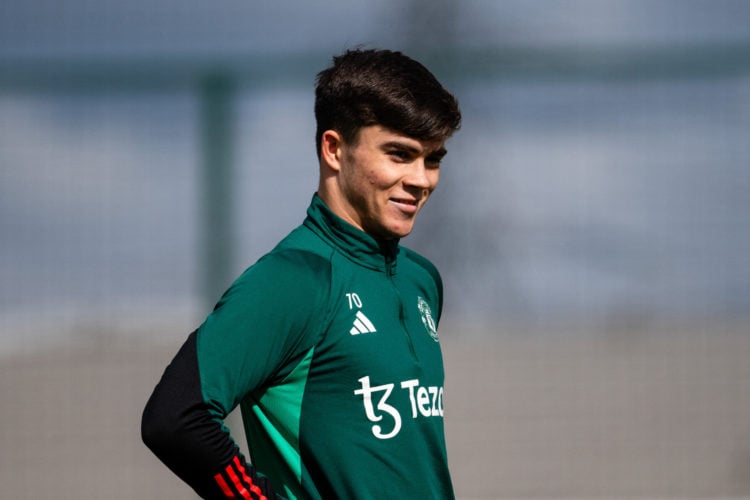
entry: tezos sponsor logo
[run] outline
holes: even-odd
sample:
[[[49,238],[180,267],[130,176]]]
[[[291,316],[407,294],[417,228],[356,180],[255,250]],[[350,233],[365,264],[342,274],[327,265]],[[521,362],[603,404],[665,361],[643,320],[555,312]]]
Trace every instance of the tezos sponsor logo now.
[[[361,386],[353,394],[363,396],[365,413],[369,421],[374,423],[372,430],[373,435],[380,439],[390,439],[398,434],[402,426],[402,417],[397,408],[387,402],[396,386],[395,382],[372,387],[369,375],[359,379]],[[421,386],[418,379],[410,379],[399,383],[400,388],[408,392],[411,408],[411,417],[415,419],[422,417],[443,417],[444,413],[443,400],[443,387],[433,386]],[[374,405],[373,397],[378,401]]]

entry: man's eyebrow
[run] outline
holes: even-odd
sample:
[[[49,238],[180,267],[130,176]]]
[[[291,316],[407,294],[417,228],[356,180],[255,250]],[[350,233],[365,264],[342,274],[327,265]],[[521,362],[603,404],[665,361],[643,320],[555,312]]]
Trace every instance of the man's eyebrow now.
[[[421,150],[419,148],[397,141],[390,141],[383,144],[382,147],[384,149],[396,149],[414,154],[419,154]]]
[[[443,158],[447,153],[448,152],[446,148],[442,147],[441,147],[429,155],[431,157],[439,159]]]
[[[421,154],[422,150],[416,147],[396,141],[391,141],[385,143],[382,145],[383,149],[396,149],[408,152],[412,154],[417,155]],[[447,153],[446,148],[442,147],[428,154],[433,158],[440,158],[444,157]]]

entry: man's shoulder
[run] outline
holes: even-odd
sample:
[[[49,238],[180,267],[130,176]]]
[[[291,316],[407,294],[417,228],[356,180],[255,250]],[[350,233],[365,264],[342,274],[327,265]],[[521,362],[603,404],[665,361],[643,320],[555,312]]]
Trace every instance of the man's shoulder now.
[[[302,224],[291,231],[287,236],[283,238],[268,255],[283,253],[294,253],[316,255],[326,258],[330,258],[332,248],[306,225]]]
[[[295,230],[272,250],[259,259],[250,269],[257,268],[268,268],[279,275],[296,276],[312,275],[318,277],[322,274],[330,273],[331,249],[319,245],[312,239],[301,235]]]
[[[242,289],[249,286],[255,288],[260,284],[267,285],[296,283],[301,286],[308,282],[313,283],[330,274],[330,250],[318,244],[304,227],[300,226],[294,230],[277,244],[274,248],[260,258],[246,269],[235,281],[232,288]]]
[[[411,273],[421,275],[421,282],[424,283],[429,280],[434,284],[434,288],[437,293],[437,297],[439,311],[442,310],[443,296],[444,291],[442,278],[438,269],[429,259],[414,251],[405,247],[401,247],[401,252],[404,257],[405,263],[407,263]],[[440,316],[440,312],[437,315]]]
[[[442,280],[438,268],[427,258],[415,251],[406,247],[401,246],[400,251],[403,255],[405,259],[409,264],[414,266],[419,269],[426,271],[436,282],[442,289]]]

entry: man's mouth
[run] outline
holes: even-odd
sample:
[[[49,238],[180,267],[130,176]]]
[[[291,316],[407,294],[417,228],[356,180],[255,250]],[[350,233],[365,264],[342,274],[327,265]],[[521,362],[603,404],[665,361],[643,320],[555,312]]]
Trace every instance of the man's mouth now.
[[[409,213],[413,213],[417,211],[418,205],[418,200],[414,199],[406,198],[390,198],[391,202],[398,206],[399,209],[403,211]]]

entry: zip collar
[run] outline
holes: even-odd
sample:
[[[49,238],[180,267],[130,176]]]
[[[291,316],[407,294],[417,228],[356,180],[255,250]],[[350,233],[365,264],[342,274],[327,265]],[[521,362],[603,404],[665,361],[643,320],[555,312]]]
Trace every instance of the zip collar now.
[[[386,273],[391,276],[395,274],[397,258],[399,251],[399,240],[378,240],[361,230],[353,226],[333,213],[316,193],[313,197],[303,224],[310,229],[350,260],[365,267]]]

